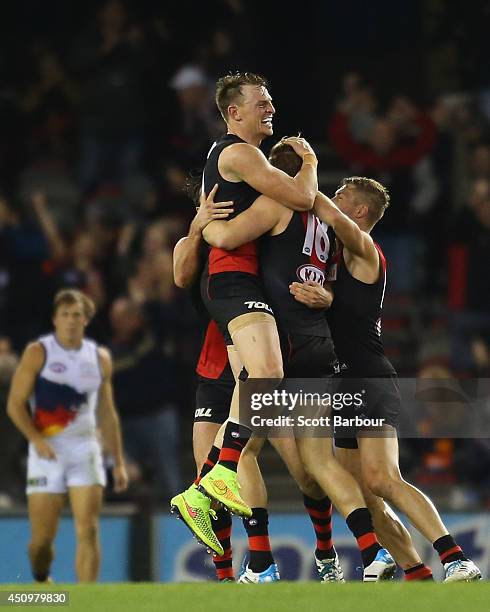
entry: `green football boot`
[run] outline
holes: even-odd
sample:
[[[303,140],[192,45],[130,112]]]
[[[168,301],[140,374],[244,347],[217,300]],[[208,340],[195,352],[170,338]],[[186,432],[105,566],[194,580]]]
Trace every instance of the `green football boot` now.
[[[236,472],[217,463],[201,480],[199,484],[200,489],[207,495],[214,500],[220,503],[232,513],[248,518],[252,516],[252,509],[244,502],[239,493],[239,486]]]
[[[211,518],[215,519],[216,515],[215,511],[211,507],[211,499],[199,491],[194,483],[192,486],[182,493],[173,497],[170,503],[172,513],[176,512],[199,541],[220,556],[224,555],[224,551],[214,532],[211,521]]]

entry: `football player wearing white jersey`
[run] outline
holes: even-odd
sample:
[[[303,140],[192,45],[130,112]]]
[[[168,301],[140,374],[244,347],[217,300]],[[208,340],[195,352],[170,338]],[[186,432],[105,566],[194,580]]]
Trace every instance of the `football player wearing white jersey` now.
[[[114,490],[119,493],[127,488],[128,478],[124,461],[119,419],[114,405],[111,380],[112,370],[111,356],[107,350],[84,338],[85,329],[96,311],[94,305],[87,296],[76,290],[66,289],[57,293],[54,300],[53,315],[54,333],[40,338],[27,346],[13,378],[8,400],[7,413],[29,443],[29,452],[27,474],[27,490],[31,537],[29,553],[33,575],[37,582],[50,581],[50,569],[53,558],[53,543],[57,530],[60,514],[68,495],[74,519],[77,540],[76,571],[79,582],[91,582],[97,579],[100,561],[98,526],[104,487],[106,483],[101,446],[97,434],[100,427],[104,448],[112,455]]]

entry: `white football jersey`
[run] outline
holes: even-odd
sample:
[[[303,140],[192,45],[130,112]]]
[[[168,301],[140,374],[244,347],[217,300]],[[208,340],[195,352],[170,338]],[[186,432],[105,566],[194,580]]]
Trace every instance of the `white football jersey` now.
[[[45,363],[36,380],[30,404],[34,422],[37,428],[46,436],[91,435],[96,433],[96,411],[99,391],[102,381],[102,377],[97,348],[95,341],[83,339],[80,349],[67,349],[61,345],[54,334],[49,334],[38,339],[45,351]]]

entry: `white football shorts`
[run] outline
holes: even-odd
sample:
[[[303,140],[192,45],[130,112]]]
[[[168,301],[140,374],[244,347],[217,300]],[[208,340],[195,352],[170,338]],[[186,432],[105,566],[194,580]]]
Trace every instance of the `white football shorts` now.
[[[34,493],[55,493],[59,494],[66,493],[68,488],[78,486],[99,485],[106,486],[106,477],[100,443],[96,437],[68,436],[64,438],[45,439],[53,448],[56,454],[56,460],[47,460],[38,456],[33,445],[29,444],[29,449],[27,469],[27,484],[26,491],[27,495]]]

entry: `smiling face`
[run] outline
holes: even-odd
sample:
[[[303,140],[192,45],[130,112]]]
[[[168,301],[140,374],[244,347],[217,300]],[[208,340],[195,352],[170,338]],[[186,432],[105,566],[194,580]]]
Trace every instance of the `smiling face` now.
[[[241,90],[242,94],[237,101],[228,107],[228,111],[229,125],[232,131],[238,131],[240,136],[248,142],[255,144],[259,144],[264,138],[273,135],[273,126],[272,121],[275,109],[272,103],[272,99],[268,91],[264,86],[248,85],[242,85]]]

